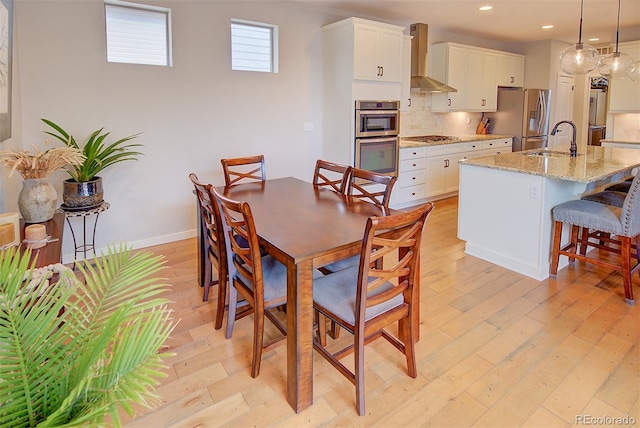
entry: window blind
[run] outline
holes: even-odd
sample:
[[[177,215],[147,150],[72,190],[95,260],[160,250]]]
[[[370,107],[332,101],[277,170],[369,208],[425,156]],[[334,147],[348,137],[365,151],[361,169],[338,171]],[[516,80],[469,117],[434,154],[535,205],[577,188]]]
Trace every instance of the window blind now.
[[[105,4],[106,18],[107,60],[109,62],[156,65],[167,66],[171,65],[170,48],[170,9],[146,8],[142,5],[133,4],[125,6],[121,3],[116,4],[110,2]]]
[[[264,26],[232,22],[231,27],[232,55],[232,70],[237,70],[263,72],[270,72],[274,71],[272,65],[273,61],[273,28]]]

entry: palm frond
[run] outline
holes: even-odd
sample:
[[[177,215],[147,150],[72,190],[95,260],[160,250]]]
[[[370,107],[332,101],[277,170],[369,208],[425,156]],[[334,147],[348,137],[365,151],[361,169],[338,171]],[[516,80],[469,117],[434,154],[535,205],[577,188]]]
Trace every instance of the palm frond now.
[[[101,424],[107,414],[115,425],[119,425],[118,406],[130,413],[134,402],[150,407],[157,399],[153,388],[162,374],[162,359],[168,355],[158,352],[175,325],[165,299],[160,296],[169,286],[154,275],[162,268],[162,258],[143,252],[134,253],[122,244],[96,259],[96,265],[80,265],[80,274],[85,281],[80,281],[71,273],[64,281],[48,287],[44,280],[26,294],[23,288],[23,278],[31,279],[28,259],[12,249],[0,254],[0,402],[0,426],[53,426],[83,424]]]

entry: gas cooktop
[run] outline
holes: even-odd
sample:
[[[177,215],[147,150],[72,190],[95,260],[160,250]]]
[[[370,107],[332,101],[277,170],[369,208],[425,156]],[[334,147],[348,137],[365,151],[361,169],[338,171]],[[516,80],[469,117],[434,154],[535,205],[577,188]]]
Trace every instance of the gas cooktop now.
[[[456,141],[460,138],[451,136],[437,135],[424,135],[426,136],[421,136],[403,137],[404,140],[419,142],[429,142],[450,141]]]

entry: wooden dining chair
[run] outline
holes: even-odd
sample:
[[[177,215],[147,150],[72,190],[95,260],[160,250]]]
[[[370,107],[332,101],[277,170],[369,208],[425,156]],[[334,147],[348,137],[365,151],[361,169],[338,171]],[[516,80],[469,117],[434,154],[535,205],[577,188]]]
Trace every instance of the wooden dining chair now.
[[[339,193],[345,193],[347,188],[349,178],[352,167],[350,166],[338,164],[319,159],[316,162],[313,180],[313,185],[320,187],[327,187]]]
[[[246,157],[221,159],[226,186],[236,184],[241,181],[262,181],[266,180],[266,172],[264,155],[257,155]]]
[[[279,331],[286,336],[286,328],[270,310],[286,304],[287,280],[287,272],[285,266],[269,255],[261,256],[254,220],[248,203],[231,200],[225,197],[213,188],[214,197],[221,213],[221,219],[225,237],[229,275],[229,299],[226,334],[226,338],[231,338],[237,313],[238,295],[253,309],[254,321],[253,343],[251,376],[256,378],[259,374],[263,349],[272,349],[286,337],[272,341],[267,344],[263,343],[265,317],[271,320]]]
[[[360,199],[383,207],[388,208],[393,187],[398,177],[385,175],[357,168],[352,168],[350,176],[348,181],[347,194]]]
[[[357,168],[352,168],[347,183],[346,193],[349,195],[366,202],[372,203],[382,208],[388,208],[392,190],[397,178],[394,176],[388,176]],[[360,257],[361,256],[357,255],[352,257],[334,262],[318,269],[323,273],[328,274],[359,265]],[[330,329],[330,335],[334,339],[339,337],[340,328],[338,324],[332,321]]]
[[[208,301],[210,286],[218,284],[218,292],[215,325],[215,329],[220,329],[222,325],[226,301],[226,294],[228,278],[228,269],[226,257],[226,248],[221,226],[221,218],[219,210],[215,202],[212,191],[212,185],[201,182],[195,174],[191,173],[189,177],[193,184],[197,195],[200,209],[199,218],[203,235],[204,246],[203,247],[203,256],[206,257],[203,284],[203,301]],[[213,279],[213,270],[214,266],[217,272],[217,279]]]
[[[415,299],[415,288],[420,286],[416,272],[419,262],[422,231],[428,216],[433,209],[433,203],[428,203],[410,211],[387,216],[369,218],[364,232],[359,265],[315,279],[313,283],[313,293],[314,309],[320,313],[320,328],[313,340],[313,347],[342,374],[354,384],[356,389],[356,407],[360,416],[365,415],[364,368],[364,345],[382,336],[406,356],[408,375],[415,378],[417,374],[414,344],[417,336],[412,320],[415,312],[420,309],[420,302]],[[329,351],[322,343],[324,317],[328,317],[353,335],[353,343],[336,352]],[[354,353],[354,371],[350,370],[340,359]],[[384,328],[398,321],[399,339],[394,336]]]

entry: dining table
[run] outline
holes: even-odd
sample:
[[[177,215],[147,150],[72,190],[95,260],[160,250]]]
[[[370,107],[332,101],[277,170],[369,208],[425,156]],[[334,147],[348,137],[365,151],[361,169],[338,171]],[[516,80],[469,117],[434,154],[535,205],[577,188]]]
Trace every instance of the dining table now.
[[[287,302],[286,306],[287,348],[287,401],[297,413],[313,404],[313,348],[312,344],[313,314],[313,270],[336,261],[359,254],[367,219],[371,216],[389,215],[395,211],[377,206],[312,184],[296,178],[287,177],[236,185],[220,188],[227,198],[249,203],[254,220],[261,248],[287,267]]]

